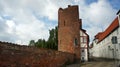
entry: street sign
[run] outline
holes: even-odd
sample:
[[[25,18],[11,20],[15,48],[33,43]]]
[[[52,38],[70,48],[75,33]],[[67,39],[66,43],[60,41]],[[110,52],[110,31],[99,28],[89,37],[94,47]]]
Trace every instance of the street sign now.
[[[117,44],[118,43],[117,38],[117,36],[113,36],[111,40],[112,42],[112,44]]]

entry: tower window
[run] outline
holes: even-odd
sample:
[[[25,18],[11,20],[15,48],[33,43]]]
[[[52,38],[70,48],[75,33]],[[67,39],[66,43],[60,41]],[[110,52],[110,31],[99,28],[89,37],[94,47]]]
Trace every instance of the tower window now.
[[[64,22],[64,27],[65,25],[65,20]]]
[[[78,45],[77,37],[76,39],[75,37],[74,44],[77,45]]]

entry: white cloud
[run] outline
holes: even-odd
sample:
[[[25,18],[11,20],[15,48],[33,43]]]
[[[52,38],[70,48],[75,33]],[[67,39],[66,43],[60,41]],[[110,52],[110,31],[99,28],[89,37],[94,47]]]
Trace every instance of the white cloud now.
[[[83,25],[84,27],[82,28],[85,28],[90,36],[91,40],[92,40],[97,33],[105,30],[110,24],[116,16],[116,14],[117,10],[113,9],[109,2],[106,0],[99,0],[96,2],[94,2],[88,5],[84,2],[81,3],[83,4],[79,4],[80,8],[79,7],[80,12],[80,16],[83,20]],[[89,27],[86,27],[87,26]]]
[[[85,0],[75,0],[75,2],[73,2],[73,0],[38,0],[11,0],[13,1],[7,0],[0,0],[0,32],[2,32],[0,35],[0,40],[7,41],[9,41],[22,44],[28,44],[28,42],[32,39],[36,40],[40,38],[45,38],[47,41],[47,39],[49,35],[49,29],[54,28],[55,25],[57,25],[58,15],[58,10],[60,7],[64,8],[68,6],[69,4],[71,5],[75,4],[79,5],[80,18],[83,19],[83,26],[87,26],[89,27],[84,27],[88,32],[89,36],[93,38],[93,37],[97,32],[101,31],[101,27],[106,28],[115,17],[116,10],[112,8],[112,7],[107,0],[99,0],[88,5],[89,4],[86,4]],[[12,17],[9,19],[5,19],[1,16],[5,16],[3,15],[10,16]],[[45,22],[45,20],[39,18],[45,18],[43,17],[47,17],[48,22]],[[56,21],[56,24],[52,25],[54,24],[48,21]]]
[[[38,4],[41,2],[38,2],[39,0],[37,2],[32,0],[31,0],[31,4],[30,1],[25,0],[24,2],[24,0],[18,1],[14,1],[14,3],[10,1],[4,0],[0,2],[1,5],[3,10],[2,9],[2,13],[3,11],[2,16],[4,15],[8,15],[14,17],[9,20],[5,18],[0,17],[2,18],[1,19],[5,20],[4,23],[3,22],[1,23],[4,24],[4,27],[1,28],[6,28],[6,29],[4,33],[2,33],[1,34],[1,38],[0,40],[7,41],[9,41],[22,44],[28,44],[28,42],[32,39],[36,40],[40,38],[45,38],[47,41],[47,39],[49,35],[49,27],[46,26],[49,25],[49,22],[45,24],[44,21],[45,20],[40,20],[34,16],[33,12],[32,14],[32,9],[30,11],[30,6],[33,5],[37,5],[34,7],[32,7],[36,9],[33,9],[37,11],[36,12],[40,13],[44,13],[44,7],[43,9],[42,5]],[[40,14],[42,15],[40,16],[45,16],[48,14],[44,15]],[[46,3],[42,3],[45,5],[46,5]],[[39,7],[39,6],[41,6],[40,10]],[[52,17],[49,18],[52,20]],[[52,25],[53,27],[56,25]],[[9,38],[8,39],[8,40],[5,39]],[[42,12],[40,11],[43,10]],[[7,34],[3,34],[5,33],[6,33]],[[10,35],[5,35],[8,34]]]
[[[15,25],[14,21],[10,20],[6,20],[6,24],[8,27],[8,31],[7,29],[8,33],[13,34],[14,33]]]

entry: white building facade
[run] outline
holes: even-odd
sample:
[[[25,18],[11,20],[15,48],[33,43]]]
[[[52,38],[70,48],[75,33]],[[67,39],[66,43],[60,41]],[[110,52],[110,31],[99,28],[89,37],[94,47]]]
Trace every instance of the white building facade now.
[[[117,17],[115,19],[109,26],[106,30],[97,34],[94,39],[92,43],[93,46],[92,47],[90,50],[90,55],[94,57],[105,58],[115,59],[115,58],[120,60],[120,9],[117,14]],[[117,43],[115,44],[111,43],[113,42],[111,41],[113,36],[116,36],[117,38]]]
[[[88,52],[90,51],[88,49],[89,45],[88,47],[89,41],[89,37],[85,30],[81,29],[80,32],[80,38],[81,50],[81,61],[88,61],[88,56],[89,58]]]

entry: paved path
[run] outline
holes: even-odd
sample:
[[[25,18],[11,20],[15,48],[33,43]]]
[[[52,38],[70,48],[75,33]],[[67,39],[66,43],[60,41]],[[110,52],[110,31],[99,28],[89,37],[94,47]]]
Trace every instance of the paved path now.
[[[101,61],[99,62],[90,62],[84,63],[80,66],[83,67],[115,67],[114,64],[114,62],[110,61]]]
[[[78,62],[78,64],[74,64],[66,66],[67,67],[116,67],[114,63],[114,61],[90,61],[92,62],[87,62],[79,64]],[[118,67],[120,67],[119,65]]]
[[[80,64],[74,64],[66,66],[67,67],[80,67]]]

